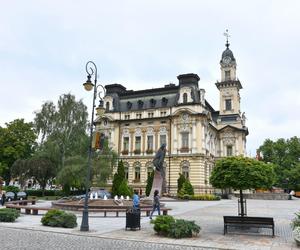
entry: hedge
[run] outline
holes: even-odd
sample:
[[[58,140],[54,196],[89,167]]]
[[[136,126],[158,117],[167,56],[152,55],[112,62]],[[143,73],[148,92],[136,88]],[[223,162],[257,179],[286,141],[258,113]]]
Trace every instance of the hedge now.
[[[20,216],[20,212],[14,209],[6,208],[2,209],[0,209],[0,222],[13,222]]]

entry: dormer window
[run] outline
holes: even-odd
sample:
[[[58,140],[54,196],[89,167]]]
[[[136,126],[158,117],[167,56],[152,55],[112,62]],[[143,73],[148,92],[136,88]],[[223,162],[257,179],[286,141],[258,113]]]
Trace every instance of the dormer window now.
[[[167,106],[168,100],[167,98],[163,97],[162,100],[162,105],[163,107]]]
[[[156,104],[156,100],[152,99],[150,101],[150,107],[153,108],[154,108]]]
[[[183,93],[183,103],[187,103],[187,93]]]
[[[132,107],[132,103],[128,101],[127,103],[127,107],[129,111]]]
[[[143,104],[144,104],[142,100],[139,100],[138,103],[138,108],[141,109],[143,108]]]
[[[110,107],[110,103],[108,102],[106,102],[106,111],[109,111]]]

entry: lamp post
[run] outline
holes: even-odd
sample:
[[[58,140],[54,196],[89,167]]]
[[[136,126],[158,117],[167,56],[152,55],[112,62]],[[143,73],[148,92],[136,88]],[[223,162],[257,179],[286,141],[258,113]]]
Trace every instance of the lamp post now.
[[[93,136],[94,116],[95,102],[97,95],[97,89],[100,85],[101,86],[103,90],[105,96],[105,90],[103,86],[101,84],[97,85],[97,68],[94,62],[89,60],[86,64],[87,80],[83,85],[84,85],[85,90],[89,91],[93,90],[93,102],[91,119],[90,130],[90,137],[88,155],[88,159],[87,174],[85,187],[86,189],[85,197],[84,206],[82,217],[82,221],[80,229],[80,231],[89,231],[88,210],[88,192],[90,184],[91,172],[91,163],[93,150],[92,146]],[[100,104],[98,108],[96,109],[100,109],[104,110],[103,105],[103,101],[100,95],[101,92],[99,92]],[[92,83],[91,78],[94,74],[94,83]]]

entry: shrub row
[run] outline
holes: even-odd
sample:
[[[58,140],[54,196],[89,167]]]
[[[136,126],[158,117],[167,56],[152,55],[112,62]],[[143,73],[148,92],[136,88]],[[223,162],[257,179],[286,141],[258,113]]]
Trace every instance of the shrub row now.
[[[69,228],[73,228],[77,226],[76,217],[74,214],[59,210],[50,210],[42,217],[41,222],[44,226],[59,227]]]
[[[175,219],[171,216],[167,215],[164,215],[156,217],[156,219],[151,221],[151,224],[154,224],[154,230],[160,235],[175,238],[191,237],[198,234],[200,232],[201,228],[193,221],[189,221],[181,219]]]
[[[63,196],[65,195],[63,191],[61,190],[45,190],[44,193],[45,196]],[[37,190],[33,190],[29,189],[24,191],[29,195],[27,196],[33,196],[42,197],[43,191],[41,189]],[[70,194],[68,195],[80,195],[85,193],[85,191],[80,190],[76,190],[74,191],[70,191]]]
[[[20,216],[20,212],[14,209],[6,208],[2,209],[0,209],[0,222],[13,222]]]
[[[220,197],[212,194],[206,194],[194,195],[190,195],[184,194],[186,195],[178,195],[178,198],[188,200],[209,200],[207,201],[216,200],[220,200]]]
[[[15,186],[5,186],[1,188],[7,192],[12,192],[16,193],[20,191],[20,188],[19,188]]]

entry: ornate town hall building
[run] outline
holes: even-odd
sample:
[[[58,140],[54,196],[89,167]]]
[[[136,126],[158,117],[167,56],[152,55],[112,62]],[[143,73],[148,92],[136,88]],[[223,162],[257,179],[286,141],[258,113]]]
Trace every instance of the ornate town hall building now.
[[[168,84],[158,88],[148,89],[135,91],[126,89],[123,85],[117,84],[106,85],[106,94],[104,98],[105,113],[96,119],[96,132],[105,134],[108,138],[110,145],[118,154],[124,163],[129,185],[136,189],[145,190],[147,177],[152,170],[152,159],[161,144],[166,143],[167,151],[164,164],[166,176],[165,181],[167,193],[176,194],[177,190],[177,181],[180,172],[189,178],[194,188],[195,193],[209,193],[213,191],[209,179],[215,160],[221,157],[246,154],[246,137],[249,131],[245,125],[245,117],[240,108],[241,99],[239,92],[242,86],[236,75],[236,61],[227,41],[225,50],[222,54],[220,63],[221,69],[221,80],[215,83],[219,91],[219,110],[215,110],[205,98],[205,90],[199,87],[199,76],[193,73],[178,75],[178,84]]]

